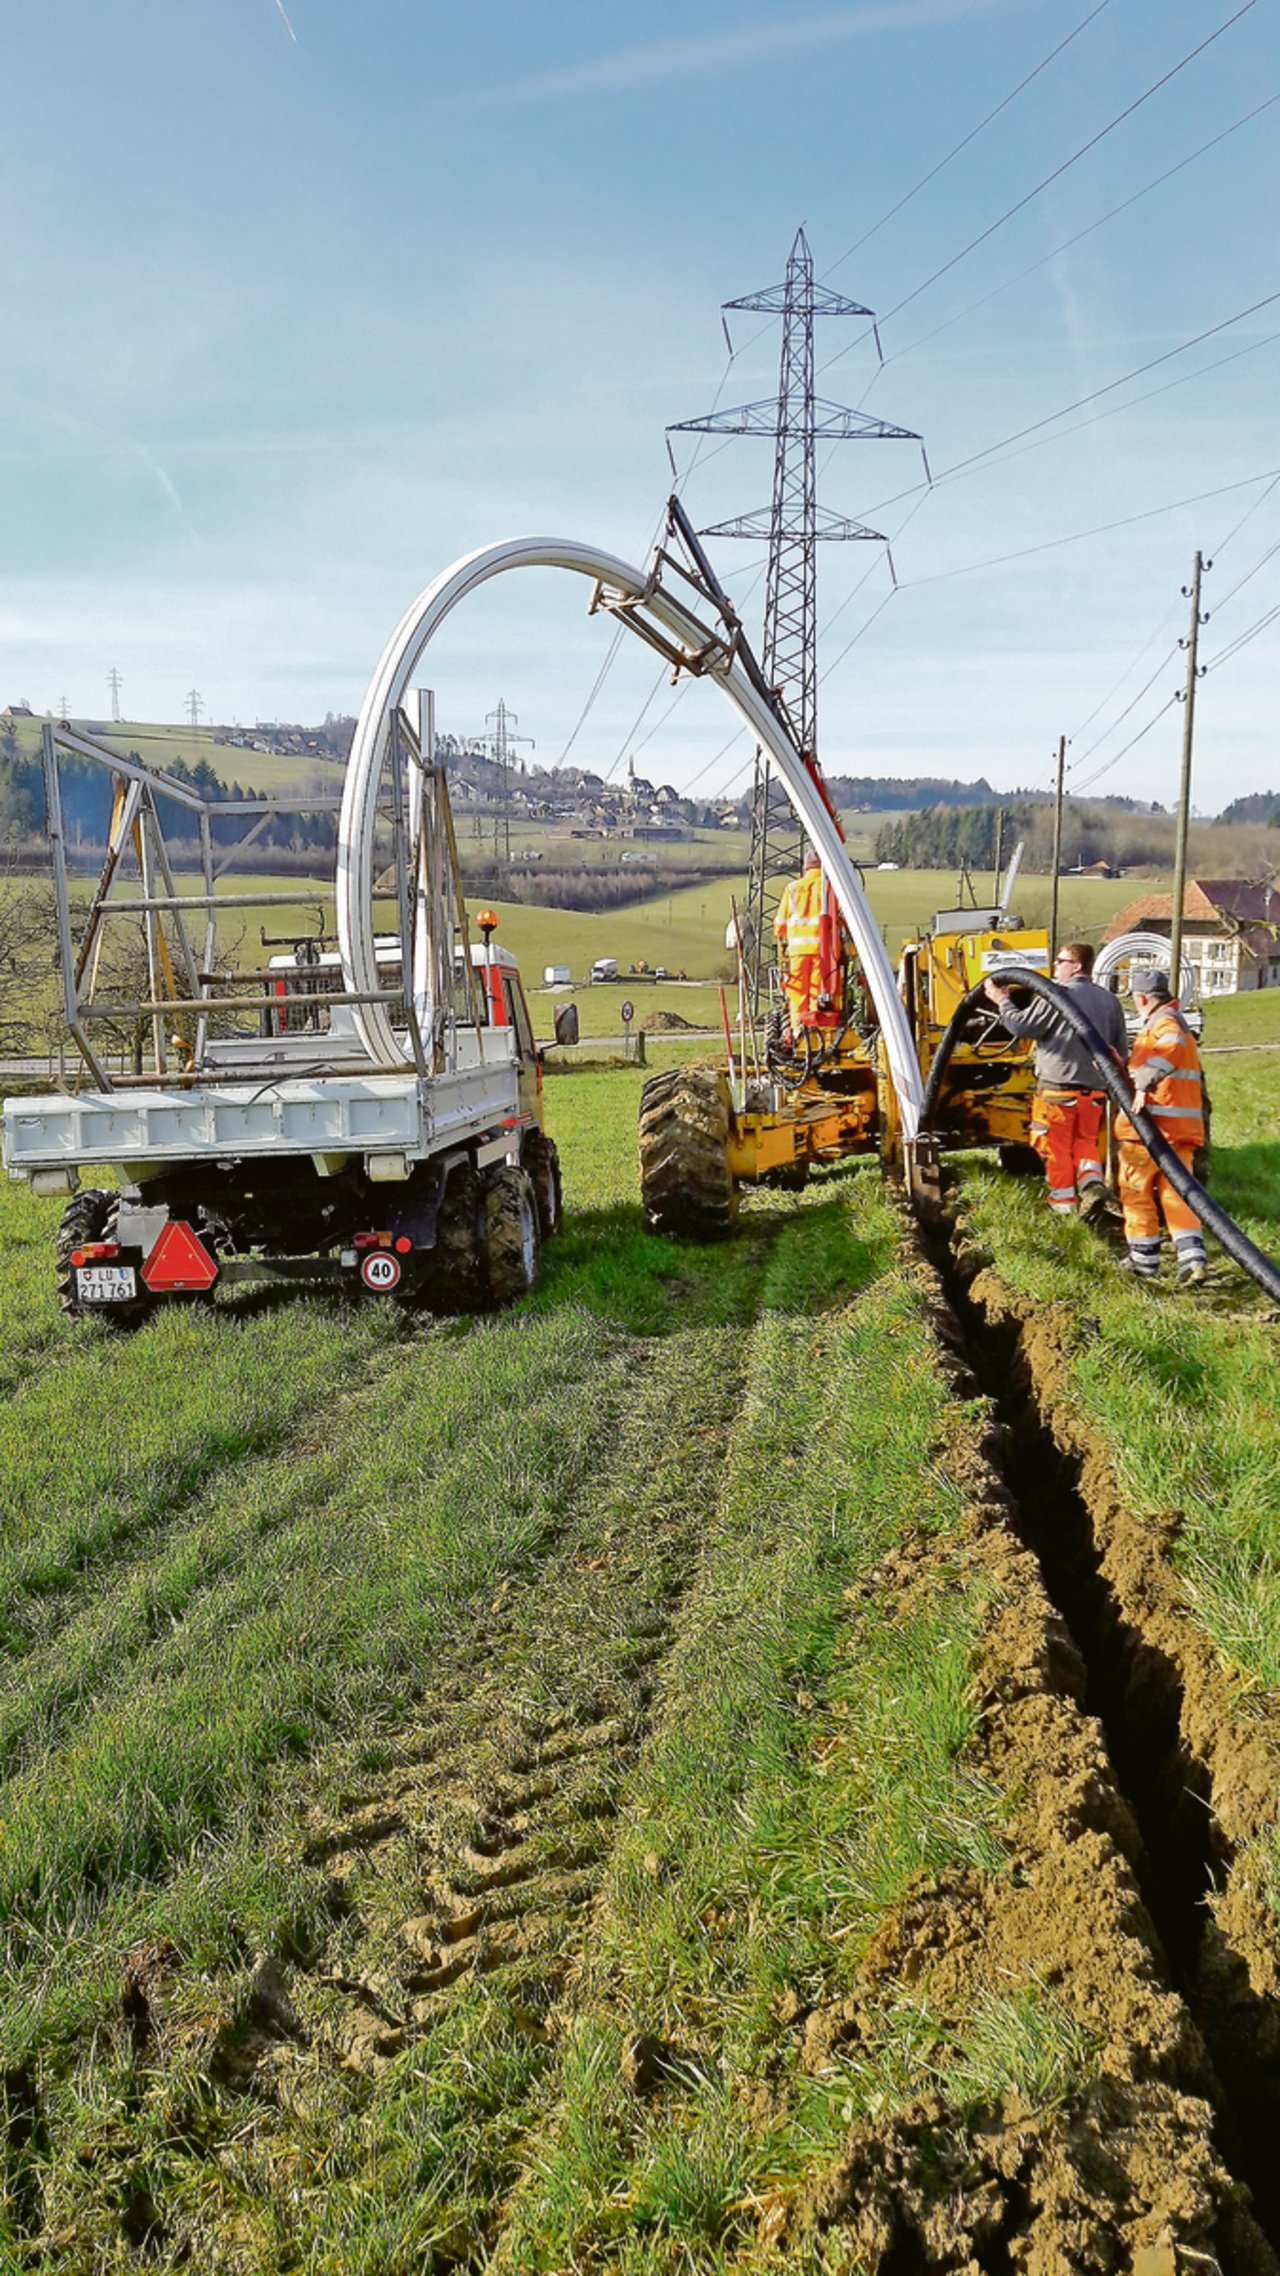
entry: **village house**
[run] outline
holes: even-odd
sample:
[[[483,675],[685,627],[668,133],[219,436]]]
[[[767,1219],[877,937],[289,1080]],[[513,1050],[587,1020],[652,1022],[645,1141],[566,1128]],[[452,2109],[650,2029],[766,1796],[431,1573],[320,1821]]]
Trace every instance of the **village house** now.
[[[1183,905],[1183,953],[1191,963],[1202,999],[1280,984],[1280,887],[1241,880],[1203,880],[1187,879]],[[1142,930],[1171,937],[1173,906],[1172,894],[1151,893],[1128,904],[1109,922],[1103,937],[1108,941],[1126,932]]]

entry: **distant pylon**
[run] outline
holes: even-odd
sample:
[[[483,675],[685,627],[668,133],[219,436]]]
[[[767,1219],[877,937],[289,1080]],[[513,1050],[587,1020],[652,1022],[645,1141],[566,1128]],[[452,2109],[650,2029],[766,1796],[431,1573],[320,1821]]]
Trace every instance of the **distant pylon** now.
[[[121,718],[120,703],[120,694],[122,679],[118,668],[112,667],[107,677],[111,696],[111,716],[113,721],[119,722]]]
[[[200,716],[203,705],[203,700],[198,691],[193,687],[188,693],[184,700],[188,718],[193,731],[198,729]]]
[[[525,742],[534,748],[534,738],[512,733],[518,718],[500,698],[496,710],[486,715],[486,725],[493,723],[494,731],[491,741],[491,755],[498,771],[497,803],[494,816],[494,860],[501,879],[510,864],[510,746],[516,742]]]
[[[784,284],[725,303],[725,309],[779,314],[783,319],[778,397],[676,424],[670,431],[771,436],[776,442],[771,508],[708,527],[699,534],[769,541],[761,662],[767,679],[781,697],[802,753],[817,760],[816,549],[819,540],[888,542],[884,534],[817,505],[816,441],[852,439],[922,439],[917,433],[815,397],[814,320],[819,314],[867,317],[880,352],[872,310],[814,283],[812,255],[802,228],[793,241]],[[763,967],[772,956],[772,923],[782,883],[800,869],[802,835],[784,788],[761,748],[756,752],[748,897],[749,959],[757,1007]]]

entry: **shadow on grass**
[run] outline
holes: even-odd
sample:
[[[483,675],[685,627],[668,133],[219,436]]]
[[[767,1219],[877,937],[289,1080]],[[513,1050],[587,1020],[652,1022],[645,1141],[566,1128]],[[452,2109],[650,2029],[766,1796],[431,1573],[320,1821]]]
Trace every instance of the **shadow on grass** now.
[[[1210,1174],[1212,1195],[1231,1216],[1280,1227],[1280,1144],[1256,1142],[1235,1146],[1224,1146],[1213,1143]]]
[[[811,1317],[850,1301],[884,1271],[892,1260],[892,1235],[879,1213],[871,1230],[859,1226],[843,1179],[827,1178],[802,1203],[774,1204],[763,1195],[748,1202],[733,1238],[715,1243],[682,1242],[648,1232],[638,1204],[568,1214],[563,1234],[546,1253],[542,1286],[529,1302],[537,1310],[579,1302],[633,1335],[660,1336],[713,1326],[747,1326],[764,1312]]]

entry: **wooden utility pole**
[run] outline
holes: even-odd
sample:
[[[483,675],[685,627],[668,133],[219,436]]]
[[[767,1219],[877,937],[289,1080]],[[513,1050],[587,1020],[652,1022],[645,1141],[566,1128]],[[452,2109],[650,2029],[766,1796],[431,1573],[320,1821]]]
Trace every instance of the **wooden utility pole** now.
[[[1059,738],[1052,850],[1052,873],[1050,939],[1050,957],[1051,963],[1056,953],[1058,942],[1059,884],[1061,856],[1066,735]]]
[[[1207,615],[1201,615],[1200,604],[1202,569],[1211,568],[1213,563],[1203,563],[1200,551],[1195,552],[1192,584],[1181,589],[1191,602],[1189,634],[1182,644],[1187,649],[1188,665],[1184,701],[1184,725],[1173,887],[1169,986],[1176,1001],[1181,994],[1181,955],[1185,897],[1196,683],[1198,676],[1198,632]]]
[[[995,828],[994,879],[993,902],[998,904],[999,898],[1002,860],[1004,812],[1003,808],[997,808]]]

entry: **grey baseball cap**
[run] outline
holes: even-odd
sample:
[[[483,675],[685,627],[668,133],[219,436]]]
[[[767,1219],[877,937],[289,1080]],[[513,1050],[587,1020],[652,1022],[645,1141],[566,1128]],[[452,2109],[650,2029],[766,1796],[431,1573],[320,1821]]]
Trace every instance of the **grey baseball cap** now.
[[[1128,990],[1131,995],[1142,994],[1168,998],[1171,993],[1166,972],[1155,967],[1139,965],[1130,968]]]

